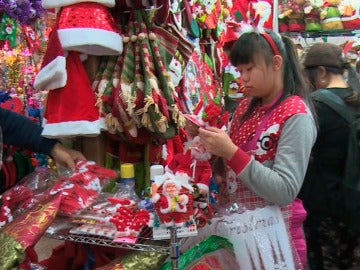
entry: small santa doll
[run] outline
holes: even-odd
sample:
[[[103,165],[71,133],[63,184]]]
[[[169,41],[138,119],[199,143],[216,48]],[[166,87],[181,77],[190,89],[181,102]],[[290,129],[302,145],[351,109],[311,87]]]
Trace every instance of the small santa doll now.
[[[188,210],[187,205],[190,199],[188,195],[182,192],[182,186],[180,182],[170,178],[166,179],[162,185],[162,192],[153,194],[152,200],[155,204],[160,221],[167,227],[175,226],[178,227],[183,227],[188,220]]]

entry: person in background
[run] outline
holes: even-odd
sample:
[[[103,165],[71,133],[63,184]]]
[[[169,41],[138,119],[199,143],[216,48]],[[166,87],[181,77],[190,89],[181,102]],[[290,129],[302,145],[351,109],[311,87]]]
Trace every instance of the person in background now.
[[[356,71],[359,75],[360,73],[360,60],[357,60],[355,66]]]
[[[6,109],[0,108],[0,126],[2,134],[3,142],[5,144],[23,148],[36,152],[42,153],[51,156],[57,163],[70,169],[75,171],[75,165],[76,161],[86,159],[82,153],[78,151],[64,147],[58,140],[46,138],[41,136],[42,129],[40,126],[24,116]]]
[[[316,111],[319,130],[318,136],[312,152],[311,158],[300,195],[308,214],[304,227],[308,249],[308,260],[311,270],[330,269],[337,269],[341,270],[352,269],[359,269],[359,265],[355,266],[354,257],[354,251],[357,245],[357,239],[353,233],[347,226],[345,221],[343,204],[341,198],[340,183],[344,178],[349,128],[345,120],[326,104],[315,99],[314,103]],[[325,88],[342,99],[350,106],[359,109],[359,95],[360,87],[355,69],[344,59],[342,48],[337,45],[329,43],[314,43],[305,52],[303,56],[303,63],[305,74],[314,91]],[[347,81],[343,76],[347,70]]]
[[[226,191],[222,196],[233,202],[239,202],[247,208],[252,209],[273,204],[280,206],[291,237],[297,253],[296,259],[300,259],[303,267],[306,263],[306,248],[304,235],[302,231],[302,223],[306,216],[301,201],[296,199],[302,185],[311,151],[317,135],[316,125],[310,108],[312,108],[307,85],[303,78],[301,67],[294,43],[288,38],[268,30],[261,32],[249,32],[243,33],[233,46],[230,53],[230,61],[241,73],[245,87],[250,95],[240,102],[233,116],[229,134],[223,130],[212,127],[200,127],[197,131],[202,143],[210,153],[224,160],[226,168],[226,176],[221,188]],[[226,194],[229,183],[229,175],[236,175],[236,192],[232,194]],[[189,127],[190,132],[196,132],[195,127]],[[223,168],[216,167],[215,174]]]

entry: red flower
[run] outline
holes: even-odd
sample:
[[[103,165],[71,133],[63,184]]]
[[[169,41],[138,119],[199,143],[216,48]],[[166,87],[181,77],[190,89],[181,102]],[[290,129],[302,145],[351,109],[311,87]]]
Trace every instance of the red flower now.
[[[230,115],[227,111],[223,113],[222,105],[217,103],[215,102],[217,101],[212,101],[205,107],[202,116],[203,121],[208,123],[211,126],[222,128],[225,124],[225,126],[228,124]]]
[[[203,113],[203,117],[202,117],[204,121],[209,123],[211,125],[214,121],[215,120],[220,116],[221,112],[221,108],[217,105],[215,103],[211,102],[205,108]]]

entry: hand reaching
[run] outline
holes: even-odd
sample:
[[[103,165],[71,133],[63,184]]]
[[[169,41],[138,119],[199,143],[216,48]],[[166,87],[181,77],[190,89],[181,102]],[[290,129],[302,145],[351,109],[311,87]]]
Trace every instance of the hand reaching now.
[[[73,171],[74,171],[76,167],[75,166],[77,161],[82,160],[86,160],[86,159],[82,153],[78,151],[64,147],[61,143],[56,143],[54,147],[51,152],[51,155],[56,162],[63,166],[67,167]]]

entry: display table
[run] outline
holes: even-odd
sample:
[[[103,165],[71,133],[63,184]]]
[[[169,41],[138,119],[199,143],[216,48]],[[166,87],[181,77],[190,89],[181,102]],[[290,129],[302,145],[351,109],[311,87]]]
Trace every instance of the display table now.
[[[46,230],[45,236],[49,238],[66,241],[71,241],[86,244],[117,248],[138,251],[149,251],[169,255],[172,261],[172,270],[178,270],[179,248],[186,240],[186,237],[178,238],[178,230],[175,228],[169,228],[169,235],[170,239],[154,240],[152,237],[152,228],[148,227],[142,231],[140,235],[137,239],[136,243],[124,242],[126,241],[117,242],[110,238],[96,235],[76,234],[70,232],[74,225],[75,224],[70,223],[68,219],[63,217],[57,217],[51,226]]]

